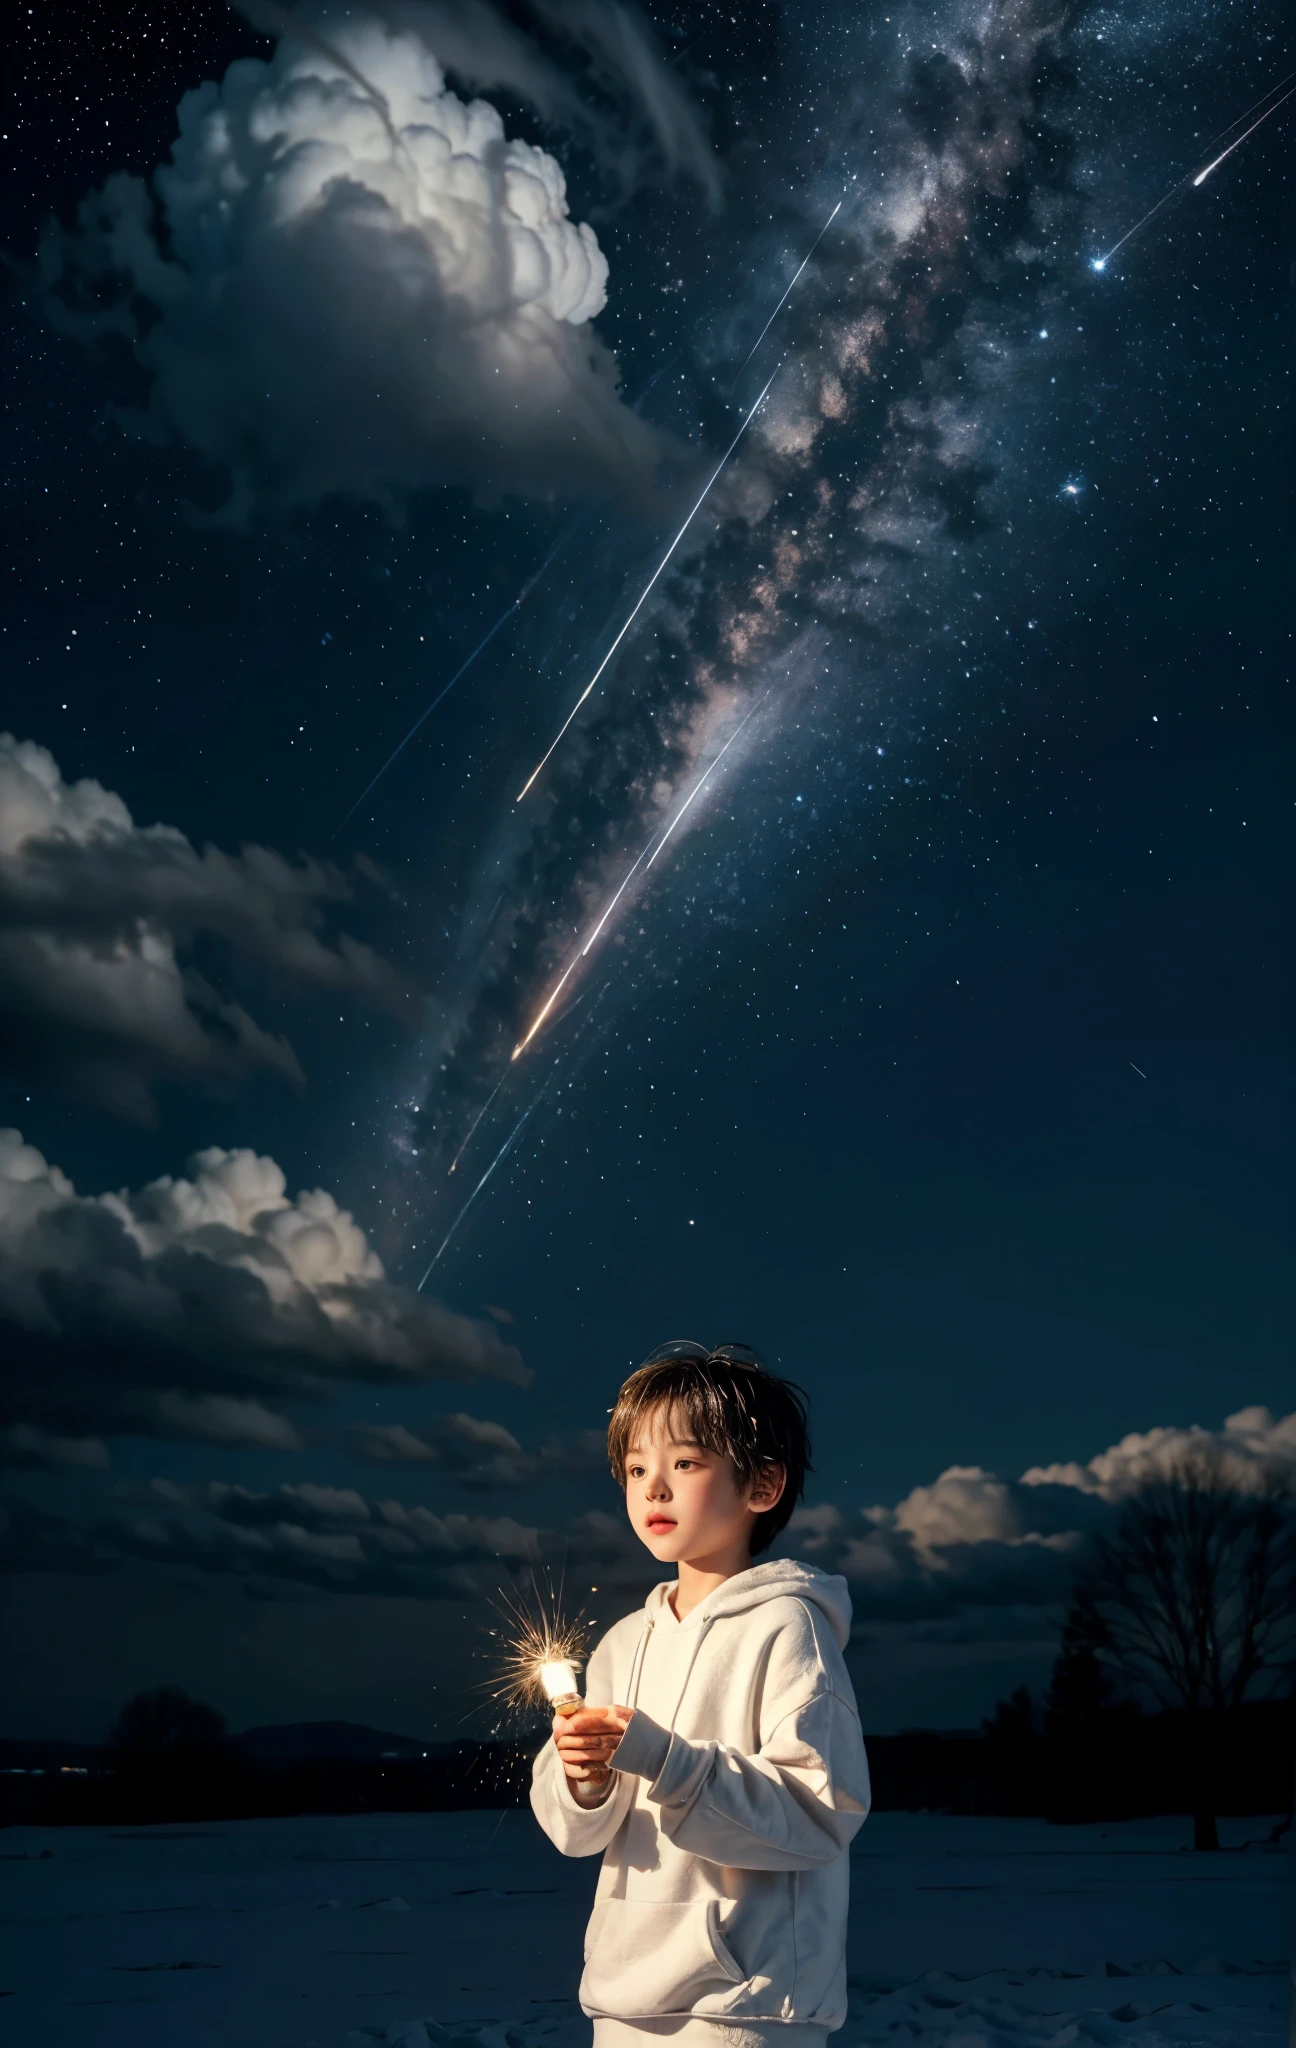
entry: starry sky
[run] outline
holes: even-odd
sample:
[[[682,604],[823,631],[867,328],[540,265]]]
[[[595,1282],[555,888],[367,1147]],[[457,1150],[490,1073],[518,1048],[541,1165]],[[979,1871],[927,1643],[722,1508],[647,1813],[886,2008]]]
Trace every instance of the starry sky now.
[[[0,768],[0,1127],[0,1434],[7,1733],[96,1737],[135,1687],[180,1682],[241,1724],[343,1717],[426,1735],[484,1730],[490,1595],[550,1573],[609,1621],[648,1583],[599,1446],[623,1374],[666,1337],[747,1340],[810,1393],[816,1472],[785,1548],[849,1576],[858,1619],[850,1658],[868,1727],[969,1725],[1014,1683],[1045,1679],[1076,1548],[1134,1479],[1199,1428],[1251,1461],[1296,1454],[1290,1409],[1290,461],[1284,438],[1296,286],[1290,107],[1279,108],[1197,189],[1191,177],[1285,90],[1290,44],[1260,8],[947,0],[935,7],[384,5],[281,13],[146,0],[108,10],[21,10],[8,29],[3,164],[8,323]],[[615,651],[525,798],[517,796],[615,641]]]

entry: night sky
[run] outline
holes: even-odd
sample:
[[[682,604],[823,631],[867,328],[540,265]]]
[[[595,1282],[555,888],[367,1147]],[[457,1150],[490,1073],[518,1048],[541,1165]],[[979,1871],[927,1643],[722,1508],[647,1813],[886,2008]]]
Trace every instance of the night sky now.
[[[1290,102],[1193,187],[1296,63],[1272,15],[1244,4],[724,7],[366,5],[313,11],[280,45],[230,8],[151,3],[18,13],[3,66],[7,313],[0,790],[0,1127],[0,1266],[6,1732],[96,1738],[137,1686],[181,1683],[242,1724],[345,1717],[423,1735],[481,1730],[487,1597],[539,1565],[610,1621],[648,1584],[599,1445],[620,1378],[664,1338],[744,1339],[811,1394],[817,1467],[787,1549],[850,1577],[865,1726],[969,1725],[1015,1683],[1046,1678],[1075,1547],[1129,1482],[1199,1426],[1246,1460],[1296,1452],[1291,1393],[1291,350],[1296,281]],[[769,392],[534,788],[517,800],[771,376]],[[490,642],[402,748],[400,743],[493,627]]]

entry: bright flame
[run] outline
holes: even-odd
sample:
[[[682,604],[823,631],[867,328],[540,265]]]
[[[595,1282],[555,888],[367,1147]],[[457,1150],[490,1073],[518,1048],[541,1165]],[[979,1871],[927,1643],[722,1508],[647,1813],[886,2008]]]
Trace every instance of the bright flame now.
[[[566,1659],[552,1659],[542,1664],[539,1671],[539,1682],[548,1700],[553,1702],[579,1694],[579,1687],[572,1662]]]

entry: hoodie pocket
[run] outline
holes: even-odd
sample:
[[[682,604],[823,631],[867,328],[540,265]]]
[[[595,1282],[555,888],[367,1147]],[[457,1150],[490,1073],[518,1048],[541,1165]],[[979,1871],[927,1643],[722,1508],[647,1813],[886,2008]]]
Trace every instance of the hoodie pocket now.
[[[703,1999],[727,1993],[745,1977],[723,1940],[718,1923],[718,1903],[715,1899],[661,1902],[612,1898],[605,1901],[592,1924],[580,1997],[585,2013],[628,2018],[689,2013]]]

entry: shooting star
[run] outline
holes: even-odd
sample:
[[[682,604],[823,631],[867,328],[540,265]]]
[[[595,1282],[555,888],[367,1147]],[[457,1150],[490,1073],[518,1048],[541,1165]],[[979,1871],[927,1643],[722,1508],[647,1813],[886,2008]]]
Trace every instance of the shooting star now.
[[[662,558],[598,667],[578,698],[548,749],[519,793],[516,802],[520,803],[527,795],[565,735],[577,714],[594,689],[656,583],[765,399],[778,373],[777,368],[744,418],[730,444]]]
[[[770,692],[766,691],[746,715],[698,779],[689,794],[660,835],[654,832],[627,872],[585,941],[574,954],[523,1038],[514,1049],[511,1060],[516,1061],[530,1044],[550,1014],[565,984],[581,961],[587,957],[636,873],[646,864],[645,871],[652,866],[700,791]]]
[[[1129,1063],[1132,1069],[1142,1078],[1147,1079],[1147,1075],[1132,1062]]]
[[[331,843],[431,715],[477,660],[494,638],[522,607],[540,582],[559,553],[579,529],[583,519],[583,514],[562,532],[542,563],[523,584],[519,592],[412,726],[347,812],[330,838]],[[673,356],[663,363],[646,384],[631,408],[636,414],[659,380],[678,358]]]
[[[1296,93],[1296,86],[1292,86],[1254,122],[1192,180],[1193,187],[1200,187],[1219,165],[1289,99]]]
[[[418,1284],[416,1291],[421,1292],[475,1201],[499,1165],[509,1152],[532,1112],[529,1108],[522,1116],[477,1184],[459,1212]]]
[[[1229,134],[1276,92],[1281,92],[1281,97],[1268,106],[1260,117],[1199,173],[1183,178],[1137,221],[1108,251],[1090,260],[1090,268],[1101,275],[1121,248],[1174,199],[1189,189],[1200,187],[1224,159],[1296,92],[1296,85],[1285,92],[1281,91],[1296,74],[1289,72],[1241,114],[1211,138],[1212,143]]]
[[[574,525],[560,535],[544,560],[523,585],[519,592],[432,701],[420,715],[357,798],[335,829],[330,841],[339,833],[425,723],[502,629],[522,607],[574,530]]]
[[[815,253],[819,245],[841,208],[843,201],[839,200],[829,216],[807,255],[786,288],[738,371],[739,376],[759,347]]]
[[[448,1170],[447,1177],[455,1172],[462,1157],[484,1117],[491,1106],[503,1083],[504,1075],[496,1085],[481,1108],[460,1145]]]

